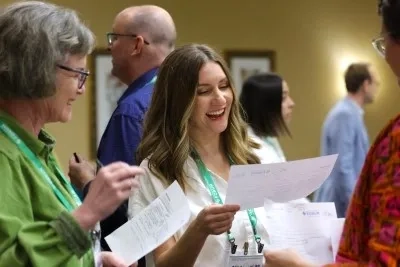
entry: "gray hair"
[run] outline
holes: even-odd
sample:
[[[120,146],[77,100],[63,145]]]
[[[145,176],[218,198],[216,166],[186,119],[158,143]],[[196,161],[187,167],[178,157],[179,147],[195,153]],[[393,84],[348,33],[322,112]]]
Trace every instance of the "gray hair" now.
[[[56,92],[55,80],[56,74],[56,66],[66,60],[68,55],[87,55],[91,53],[94,47],[95,38],[91,30],[81,22],[76,12],[70,9],[47,3],[36,1],[24,1],[9,5],[0,10],[0,99],[36,99],[51,96]]]

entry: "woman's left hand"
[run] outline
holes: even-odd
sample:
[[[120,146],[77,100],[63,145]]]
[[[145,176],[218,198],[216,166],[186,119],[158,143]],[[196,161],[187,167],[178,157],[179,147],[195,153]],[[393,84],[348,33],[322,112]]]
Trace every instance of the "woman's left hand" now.
[[[298,253],[291,249],[284,249],[282,250],[273,250],[264,252],[265,262],[265,266],[270,267],[284,267],[288,266],[295,267],[313,267],[318,266],[314,264],[301,257]]]
[[[137,267],[137,263],[135,263],[129,266],[121,259],[118,256],[111,252],[101,252],[103,267]]]

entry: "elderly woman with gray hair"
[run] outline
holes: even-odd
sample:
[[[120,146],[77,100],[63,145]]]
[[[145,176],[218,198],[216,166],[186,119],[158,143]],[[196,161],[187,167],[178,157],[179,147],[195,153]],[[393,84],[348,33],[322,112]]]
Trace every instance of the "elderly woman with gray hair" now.
[[[94,45],[94,35],[79,19],[74,11],[50,4],[34,1],[14,3],[0,10],[0,171],[1,175],[0,198],[0,266],[69,266],[74,267],[99,266],[126,266],[110,252],[100,252],[95,228],[98,222],[108,216],[125,200],[129,197],[132,188],[137,187],[136,175],[142,174],[142,169],[118,162],[103,167],[98,173],[84,202],[80,202],[69,181],[63,174],[53,153],[55,141],[43,128],[46,123],[55,122],[66,122],[70,120],[73,102],[84,93],[86,77],[90,74],[85,68],[87,55],[91,53]]]

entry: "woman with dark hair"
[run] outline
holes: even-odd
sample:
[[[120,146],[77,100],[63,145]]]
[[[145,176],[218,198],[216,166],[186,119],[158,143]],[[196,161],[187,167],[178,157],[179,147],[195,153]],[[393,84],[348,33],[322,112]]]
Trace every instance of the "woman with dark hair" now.
[[[381,132],[370,149],[359,178],[348,210],[338,252],[336,256],[336,263],[328,266],[386,266],[395,267],[400,266],[400,174],[400,115],[396,115]],[[372,44],[380,54],[384,57],[399,81],[400,81],[400,0],[379,0],[379,13],[382,17],[381,35],[373,40]],[[306,267],[315,265],[301,258],[298,254],[291,250],[280,250],[265,253],[267,267],[287,266]]]
[[[287,84],[279,75],[272,73],[266,73],[262,74],[257,74],[250,77],[244,82],[240,98],[240,102],[243,109],[242,114],[248,124],[248,135],[260,146],[254,150],[262,164],[285,162],[286,160],[285,156],[278,141],[278,137],[285,135],[291,135],[287,125],[290,121],[292,116],[292,111],[295,104],[289,94],[289,88]],[[305,197],[292,202],[300,203],[309,202]]]
[[[260,158],[262,163],[273,163],[287,161],[277,138],[286,134],[291,135],[287,125],[290,121],[294,103],[289,94],[289,88],[287,84],[279,75],[271,73],[259,74],[250,77],[244,82],[240,98],[240,102],[243,108],[243,116],[249,125],[248,132],[250,137],[260,144],[260,148],[255,151]]]

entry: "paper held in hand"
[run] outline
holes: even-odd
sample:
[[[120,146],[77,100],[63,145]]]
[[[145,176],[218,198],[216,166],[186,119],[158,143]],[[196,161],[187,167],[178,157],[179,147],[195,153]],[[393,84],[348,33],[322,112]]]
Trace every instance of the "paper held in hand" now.
[[[243,165],[235,165],[231,166],[226,197],[225,204],[239,204],[242,210],[253,208],[263,207],[265,198],[277,202],[286,202],[306,197],[320,187],[330,174],[335,164],[338,154],[326,156],[300,160],[280,163]]]
[[[266,201],[265,206],[266,215],[265,228],[268,229],[269,237],[269,249],[282,249],[291,248],[298,252],[301,256],[314,263],[321,265],[327,264],[334,261],[334,256],[331,247],[332,230],[331,221],[338,220],[334,203],[273,203]]]
[[[134,217],[111,234],[105,238],[112,251],[124,260],[129,265],[135,262],[152,251],[172,236],[187,223],[190,217],[190,213],[189,204],[185,195],[178,183],[175,180],[163,193],[141,212]]]

